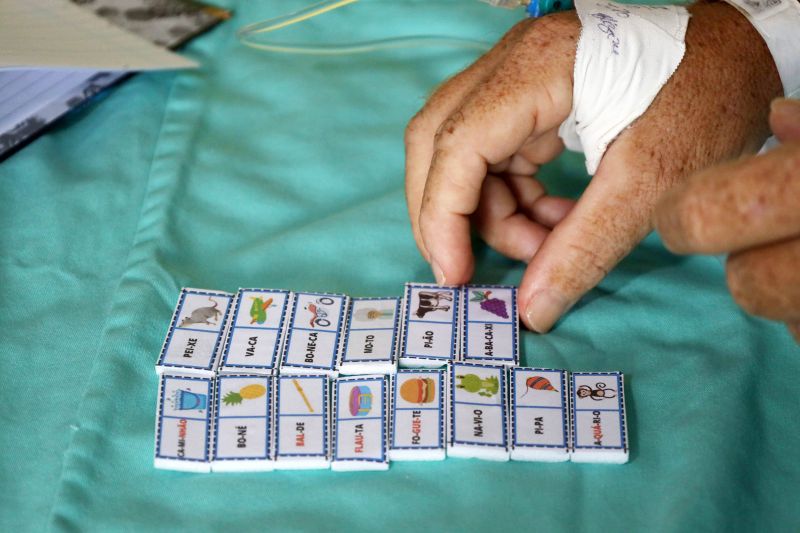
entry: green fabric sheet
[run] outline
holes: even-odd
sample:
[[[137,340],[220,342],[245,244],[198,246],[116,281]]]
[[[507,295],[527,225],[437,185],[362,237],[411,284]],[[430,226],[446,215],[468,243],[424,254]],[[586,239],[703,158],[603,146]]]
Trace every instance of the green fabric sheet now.
[[[429,269],[416,250],[407,220],[403,189],[403,128],[435,86],[475,59],[475,52],[438,47],[329,58],[265,54],[239,45],[236,28],[305,5],[301,0],[228,2],[236,16],[190,44],[184,51],[203,65],[198,71],[138,75],[72,116],[0,166],[0,484],[0,531],[283,531],[574,531],[798,530],[800,352],[782,326],[744,315],[726,293],[723,265],[717,257],[673,257],[652,234],[548,335],[523,334],[524,363],[580,371],[620,370],[626,373],[631,462],[622,466],[448,460],[438,463],[401,463],[382,473],[288,472],[199,475],[155,470],[152,465],[157,378],[153,369],[180,286],[236,291],[239,286],[336,291],[358,296],[400,295],[405,281],[433,281]],[[467,0],[366,0],[277,35],[283,40],[354,39],[415,33],[456,35],[494,41],[522,16]],[[542,171],[553,191],[578,196],[587,179],[580,156],[568,153]],[[524,267],[478,245],[477,282],[518,284]]]

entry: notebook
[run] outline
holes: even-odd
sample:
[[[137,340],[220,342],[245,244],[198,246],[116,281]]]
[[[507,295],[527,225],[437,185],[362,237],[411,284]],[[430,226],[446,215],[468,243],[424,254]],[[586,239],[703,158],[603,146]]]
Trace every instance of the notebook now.
[[[0,159],[7,157],[32,139],[58,118],[104,89],[137,71],[190,68],[197,64],[164,48],[177,46],[229,16],[227,11],[183,0],[26,0],[0,0]]]

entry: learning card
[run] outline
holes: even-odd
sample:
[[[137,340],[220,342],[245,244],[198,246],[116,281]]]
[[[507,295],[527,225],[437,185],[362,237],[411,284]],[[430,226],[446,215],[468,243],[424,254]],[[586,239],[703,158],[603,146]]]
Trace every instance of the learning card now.
[[[242,372],[272,374],[278,365],[283,342],[283,334],[291,299],[291,292],[283,290],[251,289],[240,289],[234,299],[232,314],[220,367],[220,373],[238,373]]]
[[[283,375],[277,378],[276,425],[276,469],[328,469],[330,464],[330,425],[329,378],[325,375]]]
[[[616,372],[576,373],[571,373],[571,421],[573,444],[571,460],[575,462],[624,463],[628,461],[628,445],[624,398],[624,379],[622,373]]]
[[[557,462],[569,460],[568,403],[568,389],[565,371],[533,368],[510,368],[511,460]]]
[[[340,378],[334,381],[334,454],[331,468],[338,471],[361,470],[388,470],[387,442],[387,400],[388,376],[380,376],[363,376]]]
[[[224,339],[232,295],[229,293],[199,289],[183,288],[181,292],[156,368],[158,374],[169,371],[209,376],[213,376],[216,371],[216,366]]]
[[[212,414],[214,387],[213,378],[172,375],[164,373],[160,377],[160,381],[156,420],[154,467],[163,469],[197,472],[210,472],[209,452],[213,420]]]
[[[304,373],[315,372],[335,376],[338,371],[339,357],[344,336],[346,314],[349,307],[349,297],[338,294],[316,293],[295,293],[292,304],[292,310],[280,369],[281,373]]]
[[[461,359],[466,362],[498,363],[512,366],[519,365],[518,329],[519,325],[517,310],[517,288],[512,286],[480,285],[470,285],[462,288],[463,316]]]
[[[467,363],[453,363],[450,369],[450,423],[447,454],[454,457],[481,458],[490,460],[505,461],[509,459],[507,428],[506,368],[503,366]]]
[[[339,369],[342,374],[390,374],[396,372],[397,362],[396,358],[399,320],[399,298],[353,298],[351,304],[347,330],[341,364]]]
[[[216,386],[215,433],[212,461],[212,471],[267,471],[273,469],[274,463],[272,440],[272,403],[273,377],[260,375],[223,375],[218,378]]]
[[[446,371],[441,369],[429,370],[399,370],[392,380],[390,447],[389,456],[391,460],[445,460],[445,428],[446,408],[445,404],[446,392],[445,379]]]
[[[400,364],[405,367],[438,368],[455,359],[459,344],[459,307],[461,288],[438,286],[430,284],[408,283],[405,288],[403,303],[403,333],[400,354]]]

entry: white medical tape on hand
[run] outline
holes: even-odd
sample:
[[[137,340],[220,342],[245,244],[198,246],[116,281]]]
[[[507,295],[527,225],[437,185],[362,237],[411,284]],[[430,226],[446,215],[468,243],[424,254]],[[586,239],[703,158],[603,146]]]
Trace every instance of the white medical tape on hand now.
[[[771,52],[784,88],[784,96],[789,97],[800,97],[800,3],[796,0],[725,0],[748,18],[752,25],[761,35]]]
[[[582,25],[582,32],[578,43],[574,70],[573,107],[569,116],[559,129],[559,134],[568,149],[585,152],[588,174],[594,174],[607,147],[619,133],[646,111],[660,90],[680,64],[685,52],[685,35],[690,15],[685,8],[677,6],[645,6],[621,4],[599,0],[575,0],[575,6]]]

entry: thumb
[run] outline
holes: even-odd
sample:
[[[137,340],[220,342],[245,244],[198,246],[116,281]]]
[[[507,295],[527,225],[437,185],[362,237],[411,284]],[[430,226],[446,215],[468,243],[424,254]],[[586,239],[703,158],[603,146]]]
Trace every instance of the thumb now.
[[[771,110],[769,120],[770,126],[774,134],[780,141],[785,142],[796,140],[800,140],[800,100],[783,98],[777,98],[771,102]]]
[[[613,267],[635,247],[652,229],[651,215],[657,194],[656,185],[659,180],[645,172],[632,170],[638,166],[614,154],[621,148],[618,140],[608,150],[591,182],[573,209],[552,231],[527,267],[519,288],[520,316],[530,329],[543,333],[549,330],[557,320],[587,292],[599,283]]]

